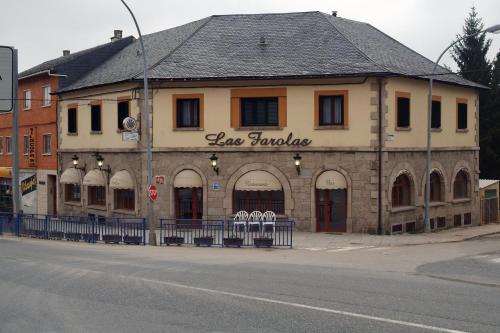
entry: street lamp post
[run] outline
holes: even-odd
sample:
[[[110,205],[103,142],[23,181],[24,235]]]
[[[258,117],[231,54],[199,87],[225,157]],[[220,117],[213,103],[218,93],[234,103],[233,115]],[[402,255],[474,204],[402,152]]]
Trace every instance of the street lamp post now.
[[[429,81],[428,109],[427,146],[426,173],[425,200],[425,232],[430,232],[430,187],[431,165],[431,148],[432,106],[432,102],[433,78],[439,62],[446,52],[452,47],[462,40],[466,38],[475,36],[484,33],[500,33],[500,24],[497,24],[479,32],[470,35],[466,35],[458,39],[449,45],[440,55],[434,65]]]
[[[144,88],[144,100],[143,105],[146,134],[147,166],[147,181],[148,189],[152,182],[152,161],[151,140],[150,125],[149,100],[148,79],[147,74],[148,68],[146,55],[142,35],[137,21],[131,9],[124,0],[120,0],[129,12],[132,17],[138,32],[141,47],[143,62],[143,72],[144,78],[143,82]],[[147,206],[148,218],[147,222],[149,231],[149,245],[156,245],[156,239],[155,226],[153,216],[153,202],[148,195]]]

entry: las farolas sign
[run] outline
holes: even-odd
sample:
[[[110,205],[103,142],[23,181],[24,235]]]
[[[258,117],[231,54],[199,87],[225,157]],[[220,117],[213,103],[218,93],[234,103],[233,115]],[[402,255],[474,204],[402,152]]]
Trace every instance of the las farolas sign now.
[[[209,134],[205,136],[209,146],[218,146],[222,147],[227,146],[239,146],[243,145],[248,138],[251,146],[270,146],[277,147],[281,146],[304,147],[310,145],[313,141],[309,139],[294,138],[293,133],[289,133],[286,138],[268,138],[263,135],[263,132],[257,131],[252,132],[248,132],[247,139],[241,138],[235,138],[227,137],[225,132],[220,132],[216,134]]]

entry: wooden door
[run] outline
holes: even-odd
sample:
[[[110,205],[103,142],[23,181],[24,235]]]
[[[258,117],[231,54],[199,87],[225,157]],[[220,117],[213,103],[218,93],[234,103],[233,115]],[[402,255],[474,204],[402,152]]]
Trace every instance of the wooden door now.
[[[346,232],[347,202],[347,191],[344,189],[330,190],[332,189],[316,189],[316,214],[317,226],[316,230],[319,232]]]

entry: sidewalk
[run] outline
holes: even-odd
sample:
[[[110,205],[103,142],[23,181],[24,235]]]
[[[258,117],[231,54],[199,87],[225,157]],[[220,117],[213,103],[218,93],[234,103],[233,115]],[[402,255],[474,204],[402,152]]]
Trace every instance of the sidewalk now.
[[[426,233],[417,234],[385,235],[351,234],[347,233],[343,234],[324,233],[294,232],[293,239],[294,249],[301,249],[320,250],[329,248],[350,247],[389,247],[440,243],[457,242],[497,233],[500,233],[500,224],[490,224],[481,226],[456,228],[425,234]]]

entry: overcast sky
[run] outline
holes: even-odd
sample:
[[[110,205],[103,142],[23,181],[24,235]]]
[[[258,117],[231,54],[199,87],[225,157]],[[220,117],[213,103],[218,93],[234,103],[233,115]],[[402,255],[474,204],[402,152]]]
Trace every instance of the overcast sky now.
[[[461,31],[464,21],[471,7],[475,5],[486,27],[500,22],[500,2],[496,0],[340,0],[333,1],[321,0],[184,0],[180,1],[158,0],[127,0],[138,20],[143,34],[152,33],[215,14],[252,13],[310,11],[318,10],[328,13],[335,9],[341,17],[369,23],[411,48],[434,61],[440,53]],[[64,48],[74,52],[107,42],[112,35],[114,28],[124,30],[124,36],[137,34],[131,18],[119,0],[3,0],[0,24],[0,44],[14,46],[19,49],[19,67],[21,71],[61,55]],[[491,59],[500,50],[500,35],[490,35],[494,41],[490,54]],[[443,63],[454,67],[453,62],[449,57]]]

